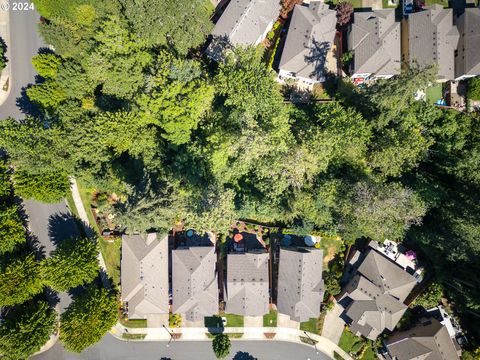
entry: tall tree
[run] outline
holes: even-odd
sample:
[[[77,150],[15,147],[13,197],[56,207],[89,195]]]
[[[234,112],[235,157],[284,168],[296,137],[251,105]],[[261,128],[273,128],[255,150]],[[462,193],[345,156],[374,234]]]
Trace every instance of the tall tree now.
[[[0,203],[0,255],[14,250],[17,244],[21,244],[26,242],[26,235],[24,226],[19,215],[19,209],[17,205],[3,206]]]
[[[92,282],[99,273],[98,257],[97,259],[99,249],[96,241],[88,238],[73,238],[60,243],[57,247],[51,254],[51,256],[45,260],[42,265],[42,272],[46,284],[58,291],[65,291]]]
[[[14,175],[15,188],[18,195],[25,199],[33,199],[47,203],[54,203],[63,199],[66,195],[70,188],[70,181],[65,173],[57,172],[30,172],[23,170],[18,170]]]
[[[117,321],[118,307],[116,295],[103,288],[99,289],[92,286],[88,287],[84,294],[75,296],[73,301],[61,316],[60,327],[60,339],[67,350],[79,353],[88,347],[99,341],[105,334]]]
[[[218,359],[223,359],[225,358],[229,355],[231,346],[231,342],[227,334],[217,334],[213,339],[212,343],[212,347],[215,355]]]
[[[10,306],[22,303],[43,291],[44,286],[40,274],[40,266],[32,254],[18,256],[17,258],[8,260],[1,260],[0,265],[0,306]]]
[[[36,352],[48,341],[56,326],[56,312],[44,301],[30,301],[28,302],[9,310],[0,327],[0,354],[2,354],[2,359],[9,360],[22,360],[28,358]]]

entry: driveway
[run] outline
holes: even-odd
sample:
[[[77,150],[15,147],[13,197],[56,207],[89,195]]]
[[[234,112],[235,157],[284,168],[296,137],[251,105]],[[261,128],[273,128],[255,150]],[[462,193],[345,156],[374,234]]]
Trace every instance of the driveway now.
[[[47,204],[31,200],[24,201],[24,208],[29,220],[29,227],[36,240],[39,254],[44,258],[49,256],[50,252],[56,248],[57,244],[64,240],[78,235],[76,224],[69,209],[64,201],[53,204]],[[58,299],[52,299],[57,304],[60,313],[71,303],[71,299],[68,293],[63,292],[58,294]]]
[[[9,96],[0,108],[0,120],[12,117],[16,119],[20,119],[24,118],[24,111],[30,111],[31,107],[25,100],[25,96],[22,97],[22,89],[26,88],[29,84],[35,83],[35,76],[37,75],[31,63],[31,58],[38,53],[38,49],[46,47],[37,30],[40,17],[37,12],[32,10],[18,11],[10,10],[10,47],[7,51],[7,56],[12,68],[12,76],[13,84]],[[20,99],[17,105],[17,98]]]
[[[343,308],[336,302],[334,308],[328,312],[325,318],[323,327],[322,331],[322,335],[338,345],[342,334],[344,329],[345,324],[343,320],[340,318],[340,314],[343,312]]]
[[[211,341],[195,341],[189,342],[173,341],[167,349],[166,342],[126,342],[117,339],[108,334],[99,343],[78,355],[66,352],[58,342],[51,350],[31,358],[34,360],[158,360],[217,360],[212,351]],[[321,352],[317,355],[311,347],[299,344],[277,341],[232,341],[231,355],[225,359],[230,360],[304,360],[326,360],[331,358]]]

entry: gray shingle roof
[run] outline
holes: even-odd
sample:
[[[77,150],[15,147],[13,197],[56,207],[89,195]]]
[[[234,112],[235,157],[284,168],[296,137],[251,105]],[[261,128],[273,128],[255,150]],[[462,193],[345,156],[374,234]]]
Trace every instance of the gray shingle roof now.
[[[460,39],[458,47],[458,55],[456,58],[456,78],[465,75],[480,75],[480,8],[466,8],[464,13],[457,19],[457,24],[460,34]]]
[[[168,279],[168,236],[153,236],[150,234],[146,240],[139,235],[123,235],[122,240],[121,279],[121,297],[123,302],[128,302],[128,317],[132,319],[141,318],[146,318],[146,314],[165,314],[169,312]]]
[[[172,272],[173,304],[173,312],[183,314],[190,321],[196,321],[203,320],[203,317],[213,315],[218,313],[218,286],[217,277],[215,269],[216,265],[216,256],[214,246],[207,247],[203,246],[178,249],[172,250]]]
[[[357,271],[378,287],[385,293],[394,296],[403,302],[411,291],[416,286],[416,281],[414,277],[408,273],[402,268],[386,257],[372,249],[368,251],[365,258],[359,267]]]
[[[402,303],[416,284],[416,280],[402,268],[389,259],[371,248],[366,254],[355,275],[343,290],[343,298],[348,298],[352,301],[346,308],[345,313],[352,321],[350,326],[353,333],[359,333],[368,338],[374,340],[385,329],[393,330],[408,307]]]
[[[230,43],[235,46],[242,45],[255,45],[259,38],[264,34],[267,29],[268,25],[278,17],[281,6],[279,0],[231,0],[224,12],[216,24],[212,32],[213,37],[228,37]]]
[[[301,322],[306,321],[310,318],[317,318],[320,313],[320,307],[323,296],[322,263],[323,261],[323,251],[315,249],[301,249],[281,248],[280,255],[277,304],[277,308],[280,313],[289,315],[292,319]]]
[[[261,316],[268,313],[269,297],[268,253],[234,253],[227,256],[227,276],[226,299],[226,312],[245,316]]]
[[[354,22],[349,33],[348,49],[354,52],[353,73],[371,73],[377,75],[395,75],[400,73],[401,63],[401,44],[400,23],[395,21],[395,9],[387,9],[368,12],[356,12],[354,15]]]
[[[284,71],[293,73],[298,77],[309,78],[316,81],[323,81],[325,74],[326,59],[328,51],[332,48],[336,31],[336,12],[330,9],[325,3],[318,1],[311,1],[309,7],[300,5],[296,5],[294,9],[285,44],[281,58],[279,68]]]
[[[458,360],[459,358],[455,346],[450,337],[446,328],[435,319],[431,319],[422,323],[407,331],[396,333],[385,342],[390,356],[399,360],[412,360],[416,359],[429,360]]]
[[[426,10],[415,13],[409,15],[408,24],[409,56],[409,60],[412,64],[415,60],[421,66],[427,66],[436,63],[438,64],[438,75],[439,79],[451,80],[455,78],[454,63],[454,55],[459,39],[459,33],[457,29],[453,24],[453,9],[445,9],[441,6],[437,4],[429,7]]]

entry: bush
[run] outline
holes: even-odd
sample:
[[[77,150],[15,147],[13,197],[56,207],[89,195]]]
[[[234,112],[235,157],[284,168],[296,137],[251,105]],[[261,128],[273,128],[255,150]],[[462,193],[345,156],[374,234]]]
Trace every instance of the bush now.
[[[426,290],[419,296],[415,300],[412,304],[414,306],[420,306],[427,310],[431,308],[436,307],[440,302],[441,298],[443,295],[443,287],[439,283],[433,282],[435,283],[430,284]]]
[[[175,314],[169,314],[169,326],[172,327],[181,327],[182,323],[182,318],[180,314],[173,313]]]
[[[229,338],[226,334],[219,334],[217,335],[216,335],[212,342],[212,347],[215,354],[218,359],[222,359],[228,356],[230,352],[231,344],[231,342]]]
[[[480,100],[480,77],[477,77],[469,79],[468,84],[468,98],[472,100]]]
[[[7,50],[6,45],[3,39],[4,38],[0,38],[0,71],[1,71],[5,68],[7,64],[6,51]]]
[[[54,203],[59,201],[65,197],[70,187],[70,183],[66,174],[62,173],[50,173],[46,172],[42,173],[32,173],[22,170],[20,170],[14,173],[14,182],[16,191],[18,195],[25,199],[32,199],[47,203]]]

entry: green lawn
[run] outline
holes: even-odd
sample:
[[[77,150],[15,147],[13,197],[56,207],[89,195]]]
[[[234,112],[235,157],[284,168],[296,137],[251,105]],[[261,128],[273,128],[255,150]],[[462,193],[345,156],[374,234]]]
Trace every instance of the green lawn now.
[[[270,311],[269,314],[264,315],[263,318],[263,326],[266,327],[276,327],[277,325],[277,312],[275,311]]]
[[[123,339],[134,340],[143,340],[145,338],[146,334],[137,334],[123,333],[122,336]]]
[[[435,104],[437,100],[443,99],[442,98],[442,84],[437,84],[426,89],[426,99],[429,104]]]
[[[244,320],[243,316],[232,314],[225,314],[226,319],[227,317],[227,322],[226,327],[243,327],[244,325]]]
[[[362,353],[362,348],[366,347],[366,349],[363,353],[362,357],[358,360],[375,360],[376,358],[375,352],[372,347],[371,342],[364,339],[356,336],[352,333],[349,330],[345,329],[342,334],[339,344],[338,344],[341,349],[348,353]]]
[[[428,5],[439,4],[445,7],[448,7],[448,0],[427,0],[425,1],[426,5]]]
[[[314,318],[311,318],[309,321],[303,322],[300,323],[300,330],[309,332],[317,334],[319,333],[317,326],[318,324],[318,319]]]
[[[348,0],[346,1],[352,4],[354,8],[362,8],[363,6],[362,0]],[[329,1],[326,1],[326,3],[329,3],[335,5],[340,2],[344,1],[345,0],[333,0]]]
[[[84,187],[81,182],[77,180],[80,195],[91,227],[93,228],[99,239],[99,246],[105,261],[108,274],[112,279],[115,285],[119,285],[120,281],[120,266],[121,244],[121,238],[116,238],[113,243],[105,241],[100,235],[98,227],[91,210],[92,200],[92,196],[95,190]]]
[[[123,326],[131,328],[146,328],[147,326],[147,320],[145,319],[138,319],[128,320],[121,318],[119,318],[119,321]]]

